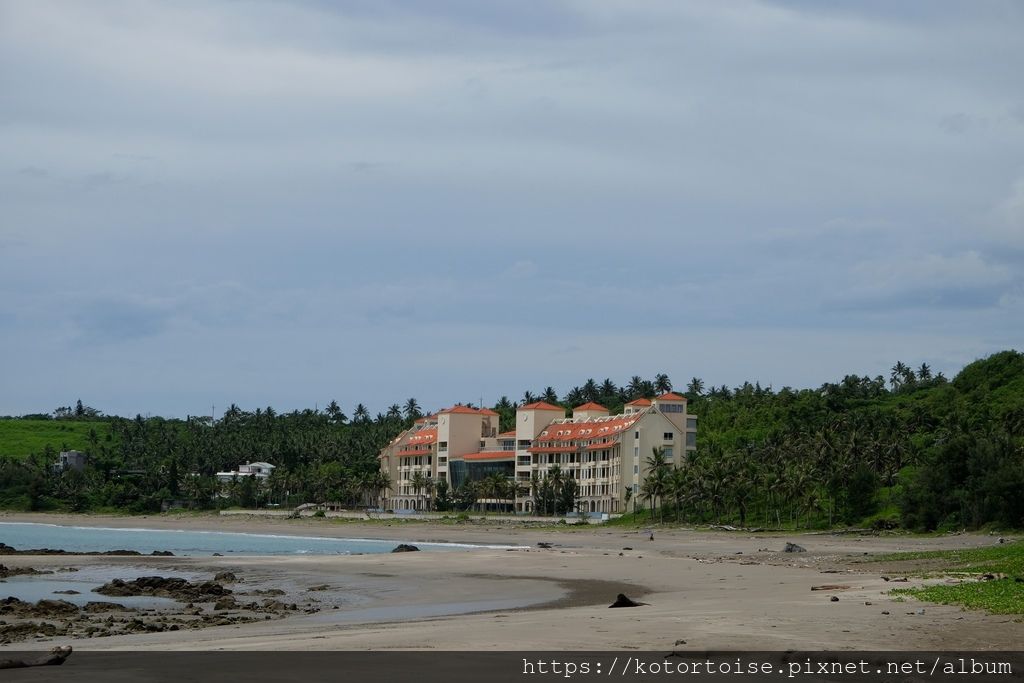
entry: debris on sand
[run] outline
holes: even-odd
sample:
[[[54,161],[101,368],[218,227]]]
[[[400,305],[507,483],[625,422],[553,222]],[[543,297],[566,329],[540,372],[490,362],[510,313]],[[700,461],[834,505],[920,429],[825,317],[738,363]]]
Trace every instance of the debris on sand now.
[[[794,543],[787,542],[784,547],[783,552],[790,553],[800,553],[807,552],[806,548]]]
[[[850,585],[832,584],[823,584],[825,585],[813,586],[811,588],[812,591],[823,591],[842,590],[846,590],[850,589]]]
[[[636,607],[646,605],[647,603],[634,601],[623,594],[618,594],[616,600],[608,608],[613,608]]]
[[[0,669],[20,668],[51,665],[61,665],[72,653],[72,646],[60,646],[52,648],[49,653],[25,658],[13,659],[0,659]]]

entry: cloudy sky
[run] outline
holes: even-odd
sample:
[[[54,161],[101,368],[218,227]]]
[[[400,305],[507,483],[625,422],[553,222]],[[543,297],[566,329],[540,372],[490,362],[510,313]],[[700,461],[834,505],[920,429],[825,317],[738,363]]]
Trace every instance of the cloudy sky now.
[[[586,380],[668,372],[679,386],[696,374],[709,383],[816,386],[849,373],[886,374],[894,361],[927,362],[947,373],[996,350],[1024,346],[1024,7],[1020,2],[888,2],[605,0],[406,0],[296,1],[0,0],[0,415],[47,411],[78,399],[109,413],[183,415],[271,405],[282,411],[337,399],[348,413],[359,400],[376,412],[413,395],[427,408],[553,386],[561,392]]]

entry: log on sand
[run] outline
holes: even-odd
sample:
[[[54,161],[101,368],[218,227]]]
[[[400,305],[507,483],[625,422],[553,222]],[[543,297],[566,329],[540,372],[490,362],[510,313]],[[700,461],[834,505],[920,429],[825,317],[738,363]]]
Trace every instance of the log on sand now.
[[[27,667],[54,665],[61,665],[72,653],[72,646],[54,647],[49,653],[26,659],[0,659],[0,669],[22,668]]]

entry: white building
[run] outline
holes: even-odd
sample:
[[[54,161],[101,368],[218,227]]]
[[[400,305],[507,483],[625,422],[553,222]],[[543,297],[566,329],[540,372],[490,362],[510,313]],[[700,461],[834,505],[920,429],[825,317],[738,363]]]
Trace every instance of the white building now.
[[[217,472],[215,475],[220,482],[227,483],[236,478],[251,477],[255,477],[262,480],[268,479],[276,466],[267,462],[260,461],[256,462],[247,462],[243,465],[240,465],[236,471]]]

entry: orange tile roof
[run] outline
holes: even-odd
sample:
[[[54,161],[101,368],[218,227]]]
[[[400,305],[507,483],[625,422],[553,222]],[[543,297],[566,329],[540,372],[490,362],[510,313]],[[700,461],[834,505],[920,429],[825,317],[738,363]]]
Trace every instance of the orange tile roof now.
[[[516,430],[512,430],[504,432],[498,434],[498,438],[514,438],[516,435]]]
[[[568,441],[579,441],[601,439],[621,432],[627,429],[640,419],[643,414],[634,414],[625,416],[615,416],[618,418],[600,422],[596,421],[557,423],[553,423],[538,435],[535,441],[542,442],[555,441],[559,442]]]
[[[486,460],[513,460],[515,457],[515,452],[511,451],[481,451],[481,452],[465,454],[462,459],[469,461]]]
[[[519,410],[552,410],[562,412],[564,415],[565,409],[543,401],[538,401],[527,405],[521,406]]]
[[[500,415],[498,413],[493,410],[486,408],[483,408],[478,411],[480,414],[494,416]]]
[[[412,435],[407,443],[410,445],[433,444],[437,439],[437,427],[432,428],[422,429]]]
[[[667,392],[657,397],[657,400],[668,401],[687,401],[686,397],[680,395],[672,392]]]
[[[592,401],[576,407],[572,410],[577,411],[591,411],[598,410],[608,412],[608,409],[601,405]]]
[[[652,402],[648,399],[644,398],[640,398],[635,400],[628,403],[627,405],[644,406],[651,406]]]

